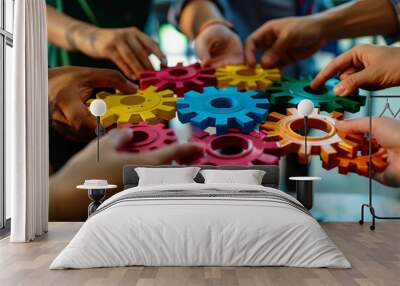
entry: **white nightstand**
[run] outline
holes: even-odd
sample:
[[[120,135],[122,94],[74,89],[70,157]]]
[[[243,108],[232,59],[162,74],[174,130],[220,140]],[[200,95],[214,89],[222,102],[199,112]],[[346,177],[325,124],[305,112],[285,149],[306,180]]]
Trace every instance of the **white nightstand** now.
[[[300,201],[309,211],[313,206],[313,182],[322,179],[319,177],[311,177],[306,176],[302,177],[290,177],[289,179],[293,181],[296,181],[296,192],[297,200]]]
[[[117,185],[114,185],[108,184],[107,180],[103,180],[93,179],[91,180],[85,180],[84,184],[82,185],[77,186],[77,189],[86,189],[88,193],[88,196],[92,202],[89,204],[88,209],[88,217],[97,210],[97,209],[101,204],[104,198],[105,198],[106,192],[109,189],[113,189],[117,187]]]

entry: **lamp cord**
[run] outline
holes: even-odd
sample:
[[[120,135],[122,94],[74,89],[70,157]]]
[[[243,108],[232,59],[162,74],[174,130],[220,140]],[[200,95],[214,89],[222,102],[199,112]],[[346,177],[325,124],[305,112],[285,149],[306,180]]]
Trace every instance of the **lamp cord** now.
[[[306,116],[304,116],[304,126],[305,148],[305,152],[306,164],[308,164],[308,159],[307,144],[307,134],[308,130],[307,129],[307,125],[308,117]]]
[[[97,131],[96,129],[97,141],[97,162],[98,164],[100,160],[99,156],[100,158],[100,145],[99,143],[101,134],[100,133],[100,118],[98,115],[96,118],[96,122],[97,126],[96,127]]]

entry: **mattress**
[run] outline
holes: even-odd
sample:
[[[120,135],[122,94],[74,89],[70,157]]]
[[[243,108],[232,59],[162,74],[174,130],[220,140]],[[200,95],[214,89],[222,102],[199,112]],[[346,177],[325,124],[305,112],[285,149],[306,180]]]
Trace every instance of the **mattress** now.
[[[296,199],[277,189],[262,186],[230,184],[194,184],[188,184],[153,186],[140,186],[128,189],[115,195],[104,202],[99,208],[84,224],[72,240],[50,265],[50,269],[114,267],[139,265],[150,266],[276,266],[350,268],[350,264],[343,254],[330,239],[318,223]]]

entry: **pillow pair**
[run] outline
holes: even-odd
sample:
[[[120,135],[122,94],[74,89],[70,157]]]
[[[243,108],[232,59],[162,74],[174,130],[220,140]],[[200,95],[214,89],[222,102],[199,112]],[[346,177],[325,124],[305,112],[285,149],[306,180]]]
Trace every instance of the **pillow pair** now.
[[[139,186],[174,184],[178,184],[197,183],[193,180],[197,175],[200,169],[199,167],[168,168],[151,168],[139,167],[135,169],[139,177]],[[265,172],[261,170],[223,170],[207,169],[200,172],[205,180],[205,184],[220,183],[235,184],[261,185]]]

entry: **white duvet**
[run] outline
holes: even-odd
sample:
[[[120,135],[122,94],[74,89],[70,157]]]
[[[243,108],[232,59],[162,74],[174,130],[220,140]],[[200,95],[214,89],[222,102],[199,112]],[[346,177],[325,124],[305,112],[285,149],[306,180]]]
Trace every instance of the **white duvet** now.
[[[287,194],[275,189],[250,185],[214,184],[182,184],[131,188],[115,195],[103,203],[98,213],[89,218],[72,240],[51,264],[50,269],[108,267],[135,265],[156,266],[279,266],[349,268],[350,264],[341,252],[330,239],[317,222],[311,216],[288,204],[254,198],[214,198],[210,197],[158,198],[118,201],[123,197],[136,192],[179,190],[204,191],[209,188],[220,191],[259,190],[282,196],[294,202],[298,202]]]

